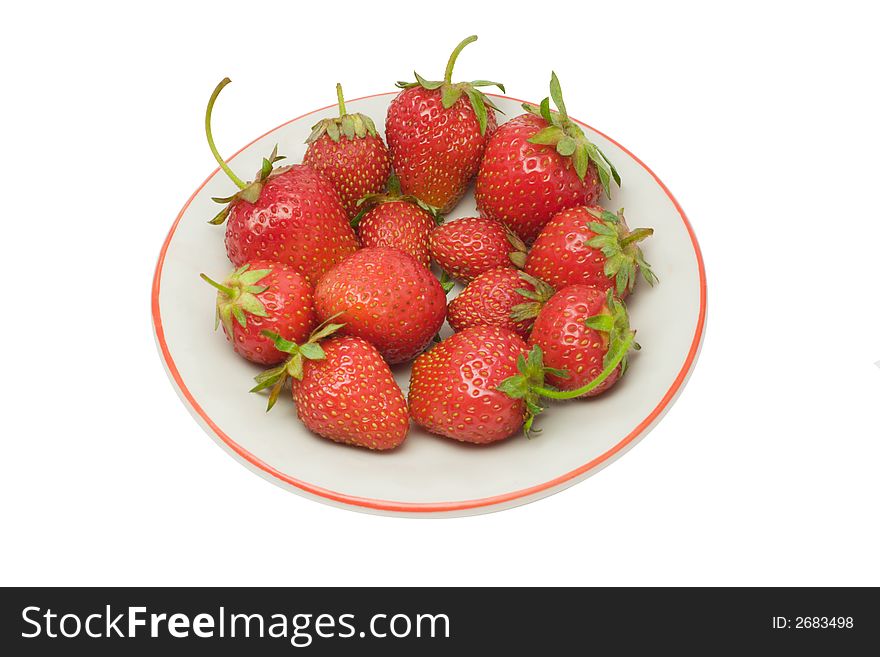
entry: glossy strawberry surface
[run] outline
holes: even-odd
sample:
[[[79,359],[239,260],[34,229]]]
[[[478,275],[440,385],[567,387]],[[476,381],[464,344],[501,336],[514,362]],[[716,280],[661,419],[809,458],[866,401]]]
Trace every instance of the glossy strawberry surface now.
[[[463,94],[448,110],[442,106],[440,91],[417,86],[402,90],[389,105],[386,121],[386,136],[392,157],[393,168],[400,180],[402,191],[415,196],[444,213],[449,211],[458,203],[478,169],[487,141],[497,125],[494,111],[489,107],[485,134],[481,134],[478,120],[467,96]]]
[[[340,134],[338,141],[333,141],[329,135],[325,134],[309,144],[302,162],[312,167],[329,180],[337,192],[350,218],[354,217],[358,212],[357,201],[366,195],[382,192],[390,174],[391,162],[389,151],[381,137],[368,134],[362,137],[355,136],[350,138]]]
[[[559,289],[569,285],[584,284],[594,287],[603,292],[615,286],[615,278],[605,274],[607,258],[600,248],[592,246],[588,242],[598,236],[591,227],[598,219],[585,207],[574,207],[556,214],[545,226],[533,244],[526,261],[525,271]],[[624,297],[629,293],[624,288],[619,296]],[[595,210],[602,211],[600,207],[594,206]]]
[[[543,351],[544,365],[551,368],[565,369],[570,375],[566,378],[547,373],[547,383],[561,390],[572,390],[582,387],[597,377],[604,370],[603,361],[609,346],[609,337],[607,333],[589,328],[584,321],[589,317],[608,312],[605,291],[580,284],[566,287],[555,294],[543,307],[535,321],[529,340],[529,346],[538,345]],[[618,366],[600,386],[583,396],[596,396],[608,390],[618,379],[621,373]]]
[[[528,139],[549,125],[543,118],[530,114],[523,114],[500,126],[489,140],[476,180],[475,195],[478,209],[483,216],[500,221],[505,224],[527,243],[531,243],[554,214],[569,207],[595,203],[599,199],[602,189],[595,164],[590,163],[583,181],[577,175],[571,158],[562,156],[552,146],[528,143]]]
[[[249,361],[264,365],[273,365],[282,362],[288,356],[275,348],[272,340],[262,334],[262,330],[269,330],[293,342],[304,341],[315,326],[316,322],[312,287],[300,273],[293,268],[275,262],[258,260],[247,263],[249,272],[268,272],[255,283],[264,290],[254,294],[266,315],[250,313],[245,309],[241,310],[245,325],[232,316],[229,321],[221,322],[224,333],[236,352]],[[218,307],[225,302],[230,302],[228,296],[221,292],[218,296]]]
[[[358,233],[363,247],[389,247],[396,248],[412,256],[426,267],[430,266],[429,237],[436,224],[434,218],[425,210],[413,203],[401,200],[380,203],[365,213],[358,225]]]
[[[534,286],[521,278],[517,270],[508,268],[499,268],[487,271],[481,274],[468,285],[465,290],[449,303],[447,315],[449,324],[456,332],[475,326],[496,326],[513,331],[525,340],[530,330],[535,318],[516,321],[510,317],[514,307],[529,300],[516,290],[520,289],[534,291]]]
[[[331,267],[358,249],[357,237],[349,224],[348,216],[336,192],[328,181],[308,165],[293,165],[275,171],[266,180],[255,203],[240,199],[233,201],[227,219],[225,244],[229,258],[236,267],[255,259],[266,259],[289,265],[301,273],[313,284]]]
[[[297,407],[298,416],[310,430],[333,441],[379,450],[393,449],[401,444],[408,434],[409,418],[405,399],[388,366],[374,346],[362,339],[355,337],[338,337],[323,341],[321,345],[325,355],[324,359],[303,361],[302,380],[291,379],[292,395]]]
[[[413,358],[427,347],[444,322],[446,311],[446,296],[438,280],[424,265],[408,254],[394,248],[381,247],[361,249],[330,270],[319,282],[315,291],[316,309],[321,322],[341,312],[333,321],[344,324],[339,333],[361,337],[375,345],[385,359],[392,364],[403,362]]]
[[[525,342],[513,332],[502,328],[485,326],[466,329],[437,344],[417,359],[413,365],[408,398],[411,416],[415,422],[430,432],[465,442],[483,444],[503,440],[518,432],[523,424],[525,409],[523,399],[514,399],[496,389],[501,382],[517,373],[517,358],[528,350]]]
[[[495,220],[479,217],[466,217],[443,224],[434,229],[430,237],[430,246],[431,256],[438,265],[451,276],[467,283],[484,272],[500,267],[515,267],[509,255],[516,250],[508,238],[504,226]]]

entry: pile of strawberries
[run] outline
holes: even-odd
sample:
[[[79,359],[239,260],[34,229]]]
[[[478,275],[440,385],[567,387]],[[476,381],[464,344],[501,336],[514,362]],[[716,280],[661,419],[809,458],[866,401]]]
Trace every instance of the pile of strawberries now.
[[[382,450],[398,447],[406,438],[411,421],[433,433],[469,443],[492,443],[529,430],[545,399],[571,399],[603,394],[626,372],[628,352],[637,347],[624,303],[640,274],[652,286],[656,280],[638,245],[652,229],[629,229],[622,213],[605,211],[598,202],[621,179],[611,162],[567,115],[558,78],[552,74],[549,98],[499,126],[493,102],[480,88],[502,84],[483,80],[452,83],[455,59],[474,36],[463,40],[451,54],[443,80],[397,83],[401,90],[389,105],[385,126],[386,145],[369,116],[348,112],[338,84],[339,116],[322,120],[314,126],[302,164],[280,166],[276,147],[251,183],[240,180],[218,154],[211,132],[212,107],[228,79],[217,85],[206,110],[206,132],[212,153],[239,191],[217,201],[225,207],[210,223],[226,223],[225,249],[236,270],[221,283],[202,275],[217,291],[217,318],[234,350],[248,360],[270,368],[258,375],[252,392],[266,391],[271,409],[289,381],[299,417],[310,430],[333,441]],[[442,223],[473,181],[479,216]],[[413,361],[408,400],[393,378],[390,366]],[[463,293],[446,303],[454,279],[466,284]],[[441,342],[438,331],[447,319],[455,334]]]

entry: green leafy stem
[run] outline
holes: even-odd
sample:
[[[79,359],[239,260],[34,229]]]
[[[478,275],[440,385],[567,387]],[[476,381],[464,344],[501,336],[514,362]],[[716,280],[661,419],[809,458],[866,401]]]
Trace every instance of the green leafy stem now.
[[[270,156],[262,160],[261,168],[253,182],[245,182],[235,174],[220,154],[215,144],[211,127],[212,114],[214,105],[220,93],[231,81],[227,76],[218,84],[210,97],[205,114],[205,130],[209,148],[218,164],[239,190],[235,193],[227,197],[214,197],[212,200],[225,206],[209,223],[215,225],[222,224],[226,219],[233,203],[238,200],[243,200],[249,203],[256,203],[260,196],[263,185],[273,171],[275,163],[286,158],[277,154],[277,143]]]
[[[561,156],[571,158],[577,175],[584,181],[590,162],[595,165],[605,194],[610,198],[610,183],[612,178],[619,188],[621,181],[619,174],[609,159],[596,145],[589,141],[581,128],[569,118],[563,99],[560,82],[556,74],[552,71],[550,85],[550,97],[544,98],[539,106],[523,103],[524,110],[543,118],[548,125],[531,137],[528,141],[534,144],[553,146]],[[550,106],[551,97],[556,106],[557,112],[551,111]]]
[[[545,376],[549,374],[562,378],[570,378],[568,370],[546,367],[543,362],[543,351],[539,345],[534,345],[527,357],[520,355],[517,362],[518,373],[502,381],[496,389],[515,399],[523,399],[526,409],[526,413],[523,428],[527,436],[532,435],[534,418],[545,410],[539,401],[543,398],[561,400],[573,399],[598,389],[619,366],[622,375],[627,367],[627,357],[630,349],[640,349],[635,340],[635,331],[630,330],[628,315],[624,304],[613,296],[609,289],[604,311],[584,319],[585,326],[608,335],[608,346],[603,361],[603,370],[593,379],[579,388],[563,391],[545,384]]]
[[[271,387],[267,407],[267,412],[273,408],[287,379],[291,377],[298,380],[302,380],[304,371],[304,360],[322,360],[326,358],[326,354],[319,342],[337,332],[344,324],[331,322],[343,313],[338,313],[330,317],[317,327],[306,342],[300,345],[285,339],[275,332],[264,330],[260,333],[272,340],[277,350],[291,355],[283,364],[265,371],[255,377],[256,385],[249,391],[256,393]]]
[[[495,111],[502,112],[479,88],[482,87],[495,86],[506,94],[505,86],[501,83],[488,80],[476,80],[468,82],[452,83],[453,68],[459,55],[464,48],[478,39],[477,35],[471,35],[460,42],[452,52],[447,63],[443,80],[435,81],[427,80],[414,71],[416,82],[397,82],[398,87],[404,89],[419,86],[427,90],[439,90],[441,95],[441,102],[444,109],[449,109],[461,98],[463,94],[467,96],[478,122],[481,135],[485,134],[488,123],[488,112],[487,107]]]

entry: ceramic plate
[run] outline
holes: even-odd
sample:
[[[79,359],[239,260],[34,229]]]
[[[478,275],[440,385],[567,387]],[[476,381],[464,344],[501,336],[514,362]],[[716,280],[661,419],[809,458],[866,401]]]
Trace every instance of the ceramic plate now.
[[[218,210],[211,196],[226,196],[234,191],[232,183],[217,169],[192,195],[175,220],[159,255],[152,293],[152,312],[156,339],[165,368],[184,403],[205,431],[242,464],[278,485],[315,500],[366,512],[434,517],[475,514],[503,509],[539,499],[579,482],[619,457],[656,424],[679,394],[698,357],[706,314],[705,271],[696,238],[680,206],[666,187],[637,157],[608,137],[584,125],[589,138],[616,164],[624,183],[605,207],[625,207],[630,226],[652,225],[656,234],[643,243],[645,254],[661,281],[658,286],[639,285],[628,306],[642,350],[632,356],[628,373],[610,393],[593,400],[551,404],[536,422],[544,431],[531,440],[519,435],[491,446],[471,446],[434,436],[414,427],[402,447],[386,454],[339,445],[309,433],[297,419],[294,403],[285,397],[267,415],[264,397],[247,392],[258,369],[233,353],[221,332],[213,332],[215,293],[198,278],[201,271],[218,278],[232,270],[224,249],[224,229],[206,223]],[[312,124],[336,113],[335,105],[296,118],[253,141],[230,159],[234,169],[242,174],[255,171],[276,142],[291,163],[301,161]],[[393,92],[346,102],[349,111],[371,115],[380,130]],[[522,113],[519,100],[496,95],[492,98],[508,118]],[[468,194],[447,220],[476,214],[473,194]],[[407,391],[409,366],[394,368],[396,380]]]

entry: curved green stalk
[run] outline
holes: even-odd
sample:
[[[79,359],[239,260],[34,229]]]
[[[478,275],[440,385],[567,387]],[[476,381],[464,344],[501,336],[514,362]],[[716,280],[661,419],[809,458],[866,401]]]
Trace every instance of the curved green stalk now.
[[[446,67],[444,77],[444,82],[448,84],[451,83],[452,74],[455,63],[458,56],[464,47],[478,39],[477,35],[471,35],[458,44],[458,45],[451,54]]]
[[[237,177],[220,155],[215,145],[211,129],[211,118],[214,104],[222,89],[232,81],[227,77],[219,83],[210,97],[205,116],[205,129],[208,142],[211,152],[221,168],[239,189],[243,189],[248,185]]]
[[[340,83],[336,83],[336,90],[338,101],[339,112],[339,116],[342,117],[346,114],[346,109],[344,100],[342,87]]]
[[[200,276],[203,280],[215,288],[219,291],[225,294],[230,298],[234,298],[238,296],[236,291],[232,288],[214,281],[205,274],[201,272]]]
[[[627,353],[634,340],[635,336],[631,333],[624,341],[615,356],[608,365],[598,376],[587,384],[575,390],[567,391],[552,390],[542,386],[533,388],[533,392],[543,397],[560,400],[572,399],[588,393],[597,388],[610,376],[620,363]]]
[[[640,241],[654,234],[653,228],[639,228],[634,230],[620,241],[620,247],[622,248],[631,243]]]

